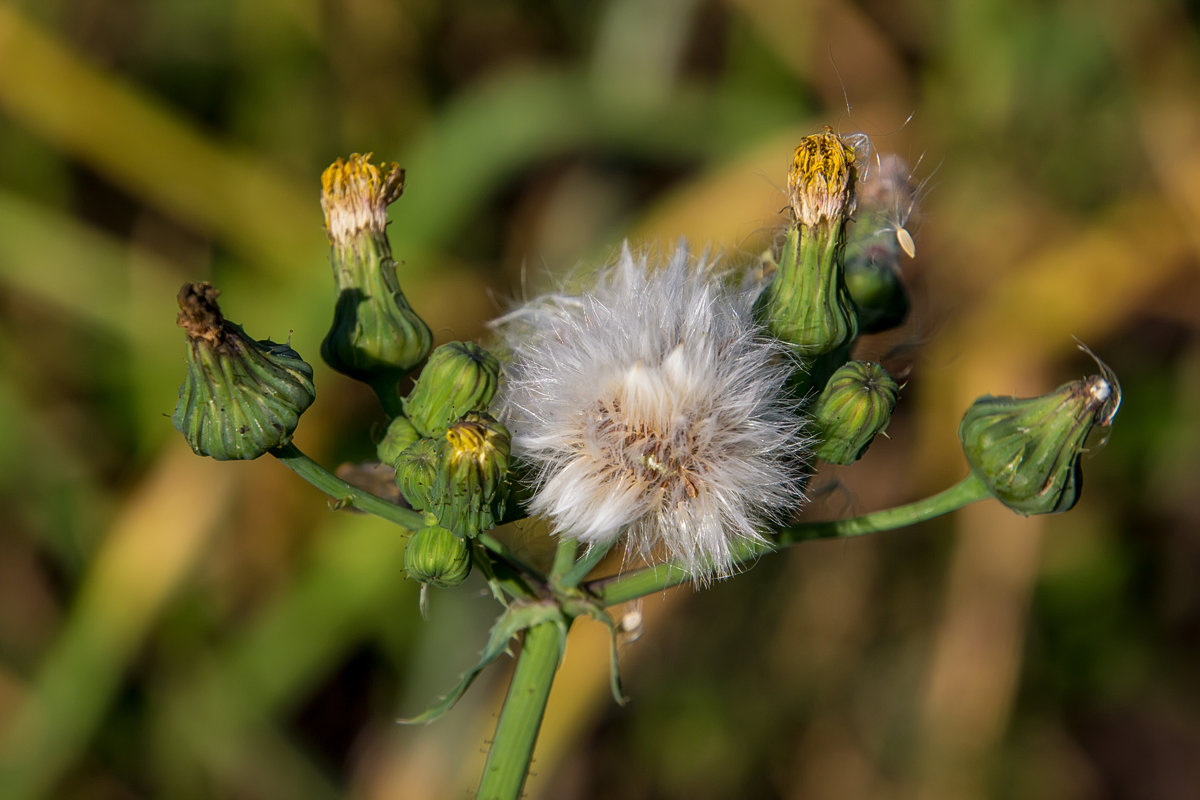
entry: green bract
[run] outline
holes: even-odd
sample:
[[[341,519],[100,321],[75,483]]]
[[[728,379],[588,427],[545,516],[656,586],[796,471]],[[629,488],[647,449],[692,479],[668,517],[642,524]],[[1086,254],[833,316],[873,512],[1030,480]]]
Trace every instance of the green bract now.
[[[863,361],[853,361],[843,365],[834,372],[814,405],[813,416],[819,439],[817,456],[830,463],[843,465],[852,463],[862,456],[877,434],[885,430],[896,405],[899,387],[879,364]]]
[[[300,416],[315,399],[312,368],[288,345],[253,340],[237,325],[224,319],[216,302],[219,292],[207,283],[186,284],[179,293],[179,325],[188,331],[187,371],[171,421],[196,453],[220,460],[254,459],[271,449],[289,443]]]

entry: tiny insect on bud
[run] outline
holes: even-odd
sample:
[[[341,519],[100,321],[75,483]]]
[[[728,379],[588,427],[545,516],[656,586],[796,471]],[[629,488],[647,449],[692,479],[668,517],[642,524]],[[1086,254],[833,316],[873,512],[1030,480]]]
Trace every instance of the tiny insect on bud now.
[[[180,310],[177,323],[187,332],[187,373],[171,420],[196,453],[220,460],[250,460],[289,442],[301,415],[315,399],[312,368],[288,345],[252,340],[238,325],[225,320],[216,302],[219,292],[208,283],[185,284],[178,295]]]
[[[1095,426],[1110,426],[1120,401],[1120,387],[1110,369],[1101,363],[1101,374],[1063,385],[1053,392],[1033,398],[983,396],[968,409],[959,427],[959,436],[973,472],[1005,506],[1023,515],[1063,512],[1072,508],[1080,497],[1082,478],[1080,459],[1087,437]]]
[[[488,350],[469,342],[451,342],[434,350],[409,395],[403,402],[405,413],[422,436],[439,436],[456,420],[469,411],[486,411],[496,393],[500,368],[499,362]]]
[[[422,583],[440,588],[445,588],[460,585],[468,577],[471,567],[470,547],[465,540],[446,528],[438,526],[429,526],[416,531],[410,539],[405,550],[405,571],[409,577]]]
[[[813,407],[813,415],[819,443],[816,454],[818,458],[830,463],[843,465],[852,463],[861,458],[878,433],[885,431],[896,404],[899,386],[879,364],[863,361],[852,361],[842,366],[833,373]]]

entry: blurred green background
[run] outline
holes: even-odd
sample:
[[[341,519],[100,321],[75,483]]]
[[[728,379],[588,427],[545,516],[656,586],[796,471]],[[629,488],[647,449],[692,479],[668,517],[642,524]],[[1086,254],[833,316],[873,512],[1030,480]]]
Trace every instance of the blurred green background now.
[[[640,637],[621,644],[628,707],[608,698],[606,634],[586,622],[573,631],[526,793],[529,798],[1193,798],[1200,783],[1200,53],[1196,3],[785,0],[437,3],[432,0],[30,0],[0,3],[0,534],[0,796],[7,798],[439,798],[471,796],[510,666],[493,667],[446,719],[416,730],[394,725],[448,688],[480,649],[496,606],[474,584],[434,595],[428,623],[417,616],[415,587],[401,576],[403,541],[383,522],[328,510],[325,498],[271,460],[223,465],[193,456],[168,420],[184,365],[173,294],[185,280],[213,280],[228,315],[257,337],[290,340],[317,368],[318,401],[303,419],[296,442],[327,465],[369,457],[382,415],[369,392],[325,368],[316,355],[333,310],[317,178],[334,157],[367,150],[409,169],[390,231],[408,295],[442,341],[481,335],[482,322],[570,269],[607,258],[624,236],[643,245],[686,237],[734,258],[763,249],[780,217],[785,170],[798,138],[827,124],[908,158],[926,185],[909,277],[915,314],[901,332],[862,346],[909,380],[889,434],[858,465],[816,478],[811,520],[872,510],[937,491],[965,472],[954,432],[961,412],[977,394],[1038,394],[1093,369],[1071,339],[1083,339],[1122,376],[1126,400],[1106,448],[1085,459],[1085,496],[1069,515],[1024,520],[989,502],[907,532],[798,547],[702,594],[686,588],[645,599]]]

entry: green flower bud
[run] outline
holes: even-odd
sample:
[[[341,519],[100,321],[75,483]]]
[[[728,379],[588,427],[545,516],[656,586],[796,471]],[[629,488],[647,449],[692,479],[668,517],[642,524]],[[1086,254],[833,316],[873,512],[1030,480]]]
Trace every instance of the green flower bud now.
[[[826,462],[843,465],[849,464],[861,458],[877,434],[885,430],[896,405],[899,386],[879,364],[863,361],[853,361],[843,365],[833,373],[817,400],[812,411],[819,438],[817,456]]]
[[[428,354],[433,338],[427,325],[411,308],[401,290],[385,229],[387,222],[386,207],[403,192],[404,172],[395,163],[377,167],[369,163],[370,155],[353,154],[347,162],[339,159],[322,174],[322,205],[331,246],[331,258],[338,294],[333,323],[320,348],[323,359],[336,370],[373,386],[387,407],[394,407],[396,383]]]
[[[503,517],[507,500],[507,475],[511,444],[511,435],[504,425],[485,413],[470,412],[448,428],[445,435],[438,467],[440,491],[430,511],[448,528],[469,537],[496,526]]]
[[[859,332],[875,333],[896,327],[904,321],[909,310],[909,297],[901,279],[900,254],[915,258],[915,243],[906,226],[917,211],[918,193],[906,163],[895,154],[879,157],[877,166],[858,187],[858,208],[854,222],[849,226],[845,257],[845,281],[858,312]]]
[[[796,221],[788,230],[774,276],[757,301],[756,312],[772,335],[791,344],[798,356],[811,357],[832,351],[854,339],[858,332],[856,312],[844,279],[843,258],[846,219],[854,211],[855,147],[829,130],[805,138],[796,150],[788,179],[790,205]]]
[[[1081,491],[1080,457],[1086,440],[1093,427],[1110,425],[1120,401],[1120,388],[1110,368],[1100,363],[1102,374],[1063,385],[1053,392],[1036,398],[982,397],[968,409],[959,427],[959,437],[972,470],[999,500],[1011,509],[1023,515],[1062,512],[1074,507]]]
[[[908,293],[901,279],[893,254],[888,252],[892,246],[888,241],[875,238],[858,242],[852,237],[846,251],[845,266],[845,281],[857,312],[858,329],[860,333],[870,334],[889,330],[902,324],[906,318],[910,307]]]
[[[496,392],[499,376],[499,362],[489,351],[475,344],[467,342],[452,342],[441,346],[432,353],[408,397],[403,402],[405,413],[423,436],[440,436],[448,426],[469,411],[486,411]]]
[[[396,470],[395,480],[404,498],[413,509],[420,511],[432,511],[435,499],[440,491],[438,476],[438,468],[441,458],[441,441],[432,439],[422,438],[411,444],[400,453],[394,463]]]
[[[431,526],[416,531],[410,539],[405,552],[405,569],[408,576],[422,583],[441,588],[455,586],[464,582],[470,572],[471,566],[470,548],[465,540],[443,527]]]
[[[197,454],[210,456],[219,460],[254,459],[271,449],[289,443],[301,414],[315,399],[312,368],[287,345],[252,340],[239,326],[224,319],[216,302],[219,292],[208,283],[185,284],[178,296],[180,310],[177,323],[187,331],[187,373],[171,420]]]
[[[403,416],[397,416],[390,423],[382,440],[378,443],[376,451],[379,461],[390,466],[394,466],[397,459],[404,449],[421,438],[420,434],[408,419]]]

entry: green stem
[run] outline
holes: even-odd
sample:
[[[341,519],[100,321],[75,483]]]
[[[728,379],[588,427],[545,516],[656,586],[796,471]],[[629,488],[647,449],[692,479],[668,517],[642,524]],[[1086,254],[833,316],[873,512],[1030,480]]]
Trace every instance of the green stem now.
[[[575,561],[578,550],[578,540],[572,538],[560,537],[556,549],[550,575],[551,583],[557,585],[560,581],[561,577],[570,570]]]
[[[420,513],[400,506],[341,480],[302,452],[291,443],[268,451],[294,472],[314,486],[337,500],[366,512],[371,513],[410,530],[415,530],[426,527],[426,521]]]
[[[561,577],[561,586],[565,588],[576,588],[596,566],[600,563],[610,550],[614,541],[604,545],[592,545],[579,560],[574,563]]]
[[[915,524],[950,512],[976,501],[990,496],[989,489],[972,473],[957,484],[933,496],[902,506],[844,520],[803,524],[781,530],[773,541],[743,543],[735,549],[735,564],[750,561],[776,549],[807,541],[849,537],[890,530]],[[587,587],[606,607],[670,588],[693,578],[692,574],[676,564],[662,564],[591,582]]]
[[[549,621],[540,623],[527,630],[509,690],[502,709],[477,795],[477,800],[516,800],[520,797],[532,758],[535,743],[563,646],[564,630],[559,622]]]

